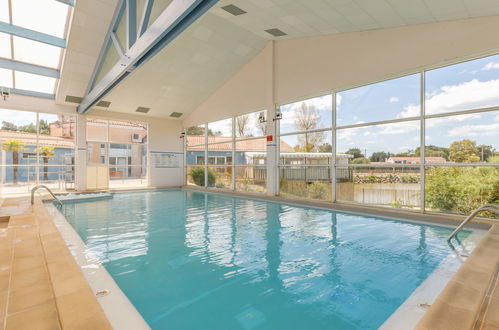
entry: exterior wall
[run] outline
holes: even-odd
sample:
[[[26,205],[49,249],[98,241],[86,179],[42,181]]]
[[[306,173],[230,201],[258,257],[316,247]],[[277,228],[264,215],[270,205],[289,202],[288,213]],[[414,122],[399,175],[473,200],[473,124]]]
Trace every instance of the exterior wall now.
[[[236,115],[269,108],[268,96],[274,93],[273,104],[285,104],[364,84],[434,66],[448,64],[456,61],[499,52],[499,40],[491,31],[499,30],[499,18],[495,16],[386,29],[269,42],[263,50],[186,118],[182,124],[187,127]]]

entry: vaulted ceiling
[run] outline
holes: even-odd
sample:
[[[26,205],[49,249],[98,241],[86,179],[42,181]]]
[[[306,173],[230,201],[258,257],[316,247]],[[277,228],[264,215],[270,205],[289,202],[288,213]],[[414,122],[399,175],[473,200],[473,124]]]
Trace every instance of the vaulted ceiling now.
[[[153,58],[141,66],[103,98],[110,103],[108,110],[135,114],[138,107],[150,108],[147,116],[168,117],[173,111],[182,113],[180,120],[192,111],[261,50],[269,40],[275,40],[388,28],[499,14],[499,1],[492,0],[276,0],[221,0]],[[64,101],[67,95],[83,97],[106,32],[109,26],[117,0],[86,0],[77,2],[71,28],[66,56],[64,61],[60,86],[57,95],[57,102],[71,104]],[[287,34],[276,37],[265,30],[277,29]],[[231,5],[237,6],[235,15],[221,8]],[[163,0],[165,6],[171,1]]]

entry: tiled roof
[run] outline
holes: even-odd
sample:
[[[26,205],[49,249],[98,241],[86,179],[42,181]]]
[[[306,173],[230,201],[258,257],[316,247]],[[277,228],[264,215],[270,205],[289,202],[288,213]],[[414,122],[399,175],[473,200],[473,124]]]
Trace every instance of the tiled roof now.
[[[267,142],[265,137],[250,140],[236,141],[236,149],[243,151],[262,152],[266,151]],[[208,143],[217,143],[209,146],[209,151],[232,151],[232,137],[208,136]],[[204,136],[187,136],[188,150],[204,150]],[[294,149],[285,142],[281,140],[280,144],[280,148],[281,152],[294,152]]]
[[[29,145],[36,145],[36,133],[21,132],[5,130],[0,130],[0,143],[10,139],[19,139]],[[43,145],[56,147],[67,148],[74,148],[74,140],[69,139],[60,137],[47,136],[39,134],[39,145]]]

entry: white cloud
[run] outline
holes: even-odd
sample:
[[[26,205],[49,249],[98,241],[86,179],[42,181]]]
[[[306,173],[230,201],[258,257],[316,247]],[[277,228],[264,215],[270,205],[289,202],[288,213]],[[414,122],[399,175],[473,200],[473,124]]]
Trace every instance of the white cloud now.
[[[381,128],[381,129],[379,133],[385,135],[405,134],[419,129],[419,122],[400,122],[402,123],[391,124],[381,125],[377,127]]]
[[[482,69],[482,70],[487,71],[495,69],[499,69],[499,62],[490,62],[486,64]]]
[[[496,115],[495,117],[495,121],[498,122],[499,122],[499,115]]]
[[[398,97],[392,96],[389,100],[390,103],[395,103],[400,101],[400,99]]]
[[[24,125],[32,123],[32,124],[36,124],[36,115],[34,112],[13,110],[3,109],[0,108],[0,125],[2,121],[4,121],[9,122],[19,126],[20,125]]]
[[[453,116],[437,118],[427,119],[425,123],[427,128],[433,127],[444,124],[458,123],[467,121],[480,119],[483,115],[478,113],[476,114],[469,114]]]
[[[499,79],[482,82],[474,78],[473,80],[456,85],[448,86],[443,86],[438,92],[433,94],[426,102],[426,114],[432,114],[450,112],[460,110],[483,108],[494,106],[499,104]]]
[[[469,137],[490,136],[499,135],[499,123],[495,124],[483,125],[466,125],[454,128],[450,130],[447,135],[450,137],[455,137],[464,138]]]
[[[419,105],[408,104],[410,105],[405,106],[403,111],[397,115],[397,118],[408,118],[413,117],[420,116],[421,111]]]

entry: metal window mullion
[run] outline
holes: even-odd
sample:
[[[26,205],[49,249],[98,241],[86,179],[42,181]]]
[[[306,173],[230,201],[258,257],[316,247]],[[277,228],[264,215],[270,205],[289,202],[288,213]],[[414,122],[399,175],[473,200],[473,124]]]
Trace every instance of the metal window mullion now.
[[[204,187],[207,188],[208,188],[208,124],[204,124],[205,144],[204,143],[205,148],[204,153]]]
[[[40,166],[39,143],[39,112],[36,112],[36,141],[35,145],[36,157],[36,166],[35,170],[36,176],[35,181],[35,185],[38,185],[39,183],[40,170]],[[29,171],[28,173],[28,182],[29,180]]]
[[[232,117],[232,165],[231,163],[232,171],[231,180],[232,186],[232,190],[236,190],[236,177],[235,173],[236,169],[235,164],[235,155],[236,143],[235,128],[236,117]]]
[[[420,212],[423,213],[425,212],[425,143],[426,145],[425,136],[425,72],[421,70],[420,77],[420,109],[421,113],[420,124],[420,190]]]
[[[280,196],[280,163],[281,159],[280,154],[280,142],[281,138],[280,131],[280,121],[276,120],[277,114],[280,113],[280,107],[276,106],[274,106],[274,119],[272,119],[274,127],[274,134],[276,137],[276,141],[275,154],[274,159],[275,157],[275,167],[274,171],[276,172],[274,176],[275,176],[274,181],[277,181],[273,184],[275,185],[276,196]]]
[[[337,202],[336,201],[336,161],[337,163],[336,154],[336,145],[337,147],[336,134],[336,94],[334,91],[332,94],[332,162],[331,167],[332,189],[332,193],[331,197],[333,203]]]

